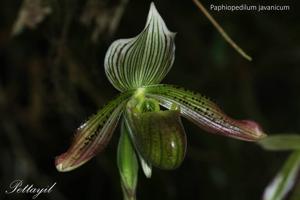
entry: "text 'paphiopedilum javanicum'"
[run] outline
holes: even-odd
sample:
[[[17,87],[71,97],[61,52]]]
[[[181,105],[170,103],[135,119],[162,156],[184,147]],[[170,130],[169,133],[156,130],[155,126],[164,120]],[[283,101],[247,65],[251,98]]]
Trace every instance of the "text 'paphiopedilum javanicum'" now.
[[[121,181],[125,199],[134,199],[137,181],[138,157],[146,176],[150,178],[152,166],[164,169],[173,169],[179,166],[184,159],[186,147],[186,136],[181,120],[181,116],[185,117],[209,132],[247,141],[255,141],[265,136],[258,124],[248,120],[235,120],[224,114],[216,104],[199,94],[174,85],[159,84],[172,67],[175,55],[174,33],[170,32],[152,2],[144,30],[134,38],[117,40],[108,49],[105,59],[105,71],[109,80],[121,93],[118,97],[108,103],[97,113],[79,127],[71,146],[66,152],[56,158],[56,166],[58,170],[63,172],[72,170],[82,165],[106,147],[120,118],[122,118],[121,133],[118,149],[118,165],[121,176]]]

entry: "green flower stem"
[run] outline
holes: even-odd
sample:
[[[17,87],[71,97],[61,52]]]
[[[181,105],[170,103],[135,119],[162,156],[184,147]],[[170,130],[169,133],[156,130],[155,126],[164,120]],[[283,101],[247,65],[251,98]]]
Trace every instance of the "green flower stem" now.
[[[134,193],[135,194],[128,193],[128,191],[125,187],[122,181],[121,183],[122,190],[123,192],[123,196],[124,200],[136,200],[136,194]]]
[[[129,136],[128,131],[123,120],[121,128],[121,134],[119,142],[117,156],[117,160],[119,171],[121,178],[121,185],[122,187],[124,200],[135,200],[136,198],[136,189],[138,177],[138,163],[136,155],[130,139]]]

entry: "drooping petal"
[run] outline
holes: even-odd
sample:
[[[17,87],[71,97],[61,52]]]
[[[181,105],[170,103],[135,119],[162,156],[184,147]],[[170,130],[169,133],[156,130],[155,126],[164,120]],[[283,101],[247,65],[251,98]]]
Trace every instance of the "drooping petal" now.
[[[179,105],[181,114],[207,131],[212,133],[221,134],[230,137],[242,140],[251,141],[255,141],[264,137],[265,135],[261,128],[256,122],[248,120],[235,120],[229,117],[214,103],[202,95],[176,86],[166,85],[153,85],[145,88],[145,92],[146,96],[157,99],[161,105],[167,108],[171,108],[175,104]]]
[[[164,111],[160,111],[140,113],[135,113],[131,110],[127,108],[125,117],[127,125],[133,141],[138,151],[145,160],[148,163],[156,167],[163,169],[173,169],[178,167],[182,162],[185,156],[186,144],[186,137],[184,129],[181,122],[180,115],[179,111],[170,110]]]
[[[122,124],[121,129],[121,133],[118,146],[117,156],[117,160],[119,171],[121,178],[121,184],[122,186],[124,199],[135,199],[136,193],[136,189],[138,177],[138,163],[136,154],[132,143],[129,135],[128,130],[123,121]]]
[[[79,127],[73,140],[71,147],[64,153],[56,158],[55,162],[57,170],[63,172],[69,171],[74,169],[80,166],[91,159],[95,154],[104,149],[109,141],[116,126],[119,118],[130,95],[130,93],[123,93],[114,100],[110,102],[96,114],[94,115],[88,120]]]
[[[152,2],[149,12],[145,28],[138,36],[128,39],[121,39],[114,42],[109,48],[105,57],[105,71],[109,80],[114,86],[116,88],[121,91],[138,88],[144,85],[157,84],[163,79],[171,68],[174,60],[175,45],[174,42],[175,33],[170,32]]]

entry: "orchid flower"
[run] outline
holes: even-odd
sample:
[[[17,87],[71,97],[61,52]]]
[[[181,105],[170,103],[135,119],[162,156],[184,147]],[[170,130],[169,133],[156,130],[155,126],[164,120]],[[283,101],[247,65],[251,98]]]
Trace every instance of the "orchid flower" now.
[[[146,176],[150,178],[152,166],[163,169],[175,169],[181,164],[185,156],[186,146],[186,136],[180,117],[184,117],[198,125],[208,132],[222,135],[246,141],[255,141],[263,138],[265,134],[256,122],[248,120],[236,120],[226,115],[217,105],[201,94],[173,85],[159,84],[171,69],[175,56],[175,33],[169,31],[152,2],[145,27],[141,33],[135,37],[127,39],[120,39],[112,43],[106,54],[104,65],[106,74],[111,84],[122,93],[106,105],[78,128],[71,147],[64,153],[56,158],[56,167],[58,171],[63,172],[72,170],[82,165],[104,149],[110,140],[119,120],[121,119],[121,134],[118,149],[118,163],[123,191],[126,199],[135,199],[135,189],[137,182],[138,160],[140,160],[141,166]]]

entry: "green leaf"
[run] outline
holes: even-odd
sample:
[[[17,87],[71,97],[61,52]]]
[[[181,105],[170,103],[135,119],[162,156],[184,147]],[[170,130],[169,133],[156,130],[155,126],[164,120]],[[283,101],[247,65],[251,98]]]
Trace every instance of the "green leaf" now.
[[[115,99],[110,102],[105,106],[95,115],[94,115],[77,129],[76,134],[73,140],[71,147],[67,151],[56,158],[55,162],[57,170],[63,172],[69,171],[74,169],[80,166],[91,159],[94,155],[104,149],[109,141],[116,126],[119,118],[129,97],[130,97],[132,93],[128,92],[120,95]]]
[[[298,178],[297,181],[295,183],[294,187],[292,188],[291,195],[287,195],[289,196],[289,200],[299,200],[300,194],[300,181]]]
[[[161,105],[169,109],[175,104],[179,106],[181,114],[185,117],[209,132],[219,134],[238,139],[248,141],[256,141],[266,136],[260,127],[256,122],[248,120],[236,120],[228,116],[214,103],[204,96],[195,92],[190,91],[180,87],[160,84],[161,85],[154,85],[145,87],[145,93],[146,97],[153,98],[159,101]]]
[[[163,169],[173,169],[178,167],[182,162],[185,156],[186,146],[186,137],[185,132],[180,119],[180,115],[179,111],[172,110],[168,111],[159,111],[140,113],[135,113],[133,109],[127,108],[126,113],[126,123],[129,128],[132,139],[135,144],[136,148],[146,162],[156,167]]]
[[[120,139],[119,140],[117,156],[117,161],[120,174],[121,178],[121,183],[123,191],[124,199],[127,200],[131,200],[135,199],[138,176],[138,163],[136,155],[130,139],[128,131],[124,123],[125,122],[122,122]]]
[[[277,151],[282,150],[300,150],[300,135],[294,134],[280,134],[276,135],[272,135],[262,139],[263,140],[258,141],[258,144],[262,146],[264,149],[269,150]]]
[[[125,91],[131,89],[135,89],[145,85],[156,84],[160,82],[164,78],[171,68],[174,60],[175,45],[174,40],[175,34],[169,31],[155,7],[152,2],[144,30],[138,36],[128,39],[121,39],[114,42],[109,48],[106,54],[105,61],[105,71],[108,78],[115,88],[121,91]]]
[[[297,152],[292,153],[288,159],[285,163],[283,167],[266,189],[263,196],[263,200],[282,200],[292,188],[296,180],[296,178],[299,172],[300,166],[300,151],[295,151]]]

